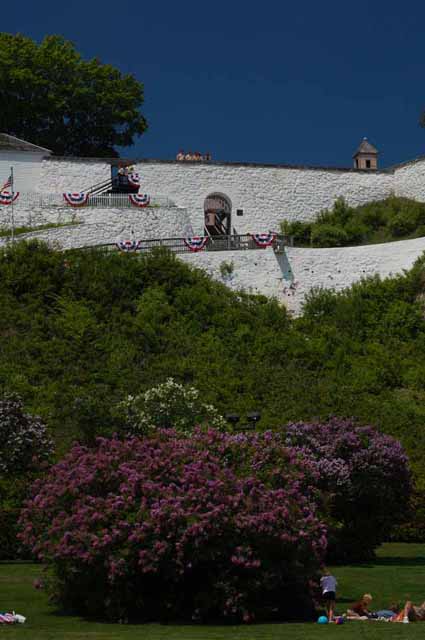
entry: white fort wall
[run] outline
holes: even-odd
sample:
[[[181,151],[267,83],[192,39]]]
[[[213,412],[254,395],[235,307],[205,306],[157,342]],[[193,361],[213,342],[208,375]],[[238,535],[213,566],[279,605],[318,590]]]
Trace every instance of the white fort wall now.
[[[113,243],[119,240],[127,240],[133,238],[132,231],[135,239],[152,239],[160,237],[181,237],[185,235],[189,220],[186,210],[175,207],[165,207],[138,209],[85,208],[77,209],[60,207],[49,209],[44,208],[39,210],[35,209],[32,213],[34,224],[59,223],[69,225],[63,227],[47,229],[19,235],[18,240],[33,238],[37,238],[64,249]],[[18,207],[15,207],[15,225],[27,225],[27,209],[20,216]],[[10,227],[10,211],[11,207],[7,207],[9,215],[7,222]],[[0,246],[4,245],[7,241],[1,240]],[[6,226],[4,218],[1,226]],[[67,224],[73,221],[78,224]]]
[[[418,159],[418,160],[403,164],[394,169],[394,190],[396,195],[420,201],[425,203],[425,159]]]
[[[260,232],[278,229],[281,220],[310,220],[321,210],[332,206],[337,198],[343,196],[351,204],[355,205],[387,197],[393,190],[393,174],[320,169],[292,168],[266,166],[163,162],[147,162],[137,163],[136,168],[142,179],[141,191],[164,193],[176,202],[188,209],[195,231],[202,232],[204,221],[204,201],[212,192],[226,195],[232,203],[232,225],[238,233]],[[236,209],[243,209],[243,216],[236,216]]]
[[[40,172],[40,178],[37,191],[51,193],[61,193],[69,191],[73,191],[78,192],[98,183],[103,182],[111,178],[111,167],[109,163],[102,159],[83,159],[61,158],[50,157],[43,160]]]
[[[232,225],[238,233],[259,232],[277,228],[282,219],[303,220],[313,219],[319,211],[332,205],[336,198],[343,196],[352,205],[378,200],[393,194],[425,202],[425,158],[382,172],[360,172],[348,170],[209,163],[181,163],[170,161],[141,161],[135,166],[142,179],[141,192],[167,196],[180,207],[137,209],[86,208],[74,209],[65,206],[47,207],[30,206],[24,198],[14,207],[15,223],[37,225],[49,222],[68,222],[75,216],[83,224],[37,232],[20,237],[37,237],[63,248],[81,247],[129,239],[132,228],[136,238],[181,237],[187,235],[191,225],[196,233],[203,233],[204,198],[213,193],[221,193],[231,199],[233,215]],[[341,290],[364,277],[376,274],[385,277],[411,267],[416,258],[425,250],[425,238],[371,246],[325,249],[286,248],[284,255],[275,255],[273,251],[205,252],[180,256],[182,260],[206,270],[213,277],[234,289],[242,289],[275,297],[295,313],[300,312],[306,293],[316,286]],[[31,165],[16,159],[17,190],[50,194],[81,190],[93,184],[109,179],[111,174],[110,162],[104,160],[48,158],[35,162],[32,156]],[[234,263],[232,276],[223,279],[219,270],[222,261]],[[2,207],[2,225],[7,226],[11,207]],[[243,217],[235,216],[236,209],[243,209]]]
[[[394,174],[390,172],[362,172],[351,170],[302,168],[234,164],[170,162],[164,161],[143,161],[135,164],[135,168],[141,177],[141,192],[166,196],[189,211],[195,233],[203,232],[205,199],[212,193],[219,193],[227,196],[232,204],[232,224],[238,233],[275,229],[284,218],[291,220],[310,220],[324,208],[331,207],[336,199],[341,196],[354,205],[385,198],[394,191]],[[110,163],[100,160],[46,158],[42,163],[37,190],[46,193],[69,191],[79,191],[109,178],[111,174]],[[236,209],[243,209],[243,217],[236,216]]]
[[[251,164],[201,163],[166,161],[140,161],[134,165],[141,176],[141,192],[168,197],[178,205],[187,209],[195,232],[203,233],[205,199],[214,192],[228,197],[232,205],[232,225],[238,233],[259,232],[277,229],[281,220],[311,220],[323,209],[331,207],[338,197],[344,197],[350,205],[357,205],[385,198],[392,194],[425,201],[425,160],[419,160],[382,172],[371,172],[350,170],[256,165]],[[16,189],[24,193],[30,191],[60,194],[65,191],[79,191],[111,178],[111,166],[109,161],[98,159],[47,158],[37,162],[20,160],[15,158]],[[236,216],[236,209],[243,209],[243,216]]]
[[[213,278],[224,283],[234,290],[240,289],[273,297],[284,303],[288,310],[298,316],[301,312],[306,294],[314,288],[332,289],[336,291],[340,291],[368,276],[378,275],[383,278],[401,273],[406,269],[410,269],[416,260],[425,250],[425,238],[358,247],[321,249],[309,249],[286,247],[283,255],[275,255],[272,249],[261,251],[207,253],[179,256],[186,262],[203,269]],[[234,268],[231,276],[223,278],[220,271],[220,266],[223,261],[227,263],[232,262]]]

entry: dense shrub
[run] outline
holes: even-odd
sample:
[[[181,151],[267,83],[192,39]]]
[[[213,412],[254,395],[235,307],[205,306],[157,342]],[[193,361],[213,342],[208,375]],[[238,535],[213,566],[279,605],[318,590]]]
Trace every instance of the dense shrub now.
[[[142,393],[135,396],[129,396],[118,406],[119,412],[123,419],[124,429],[129,435],[145,435],[154,433],[157,429],[174,427],[177,432],[184,434],[190,434],[196,425],[207,423],[211,427],[222,429],[226,428],[226,422],[214,406],[202,401],[199,390],[192,386],[179,384],[172,378],[168,378],[165,382]]]
[[[39,417],[30,415],[25,412],[21,398],[14,393],[0,398],[0,560],[9,560],[28,555],[19,543],[17,536],[18,529],[17,525],[19,513],[29,485],[40,471],[46,467],[53,453],[53,444],[45,425]]]
[[[424,234],[425,216],[425,204],[410,200],[393,196],[384,200],[370,203],[356,207],[351,207],[341,198],[336,201],[332,209],[320,212],[314,221],[306,222],[296,222],[283,221],[281,225],[283,232],[292,236],[296,245],[302,246],[327,247],[357,245],[388,241],[411,237],[419,237]]]
[[[407,516],[411,483],[407,457],[398,441],[371,428],[357,426],[354,421],[334,418],[325,423],[294,423],[287,426],[287,443],[315,462],[319,476],[319,487],[328,497],[327,504],[328,514],[329,560],[364,560],[372,557],[376,547],[388,537],[393,526]]]
[[[47,479],[34,485],[33,495],[22,515],[23,539],[43,562],[51,563],[56,576],[54,595],[64,607],[86,614],[117,618],[167,619],[171,618],[248,620],[275,617],[289,619],[305,617],[312,613],[310,582],[319,566],[326,546],[325,528],[316,515],[315,470],[285,446],[283,436],[268,432],[261,435],[230,435],[211,430],[206,433],[197,431],[191,439],[178,438],[169,430],[164,430],[155,438],[120,440],[100,439],[95,450],[76,446],[51,471]]]
[[[0,474],[11,474],[15,475],[19,473],[38,470],[49,460],[53,452],[53,443],[47,431],[46,425],[37,417],[25,413],[21,398],[14,393],[0,398]]]
[[[164,251],[138,257],[89,250],[68,252],[65,262],[63,254],[38,243],[18,243],[0,252],[0,391],[16,391],[22,396],[28,411],[41,416],[47,423],[60,453],[65,453],[76,439],[92,445],[98,435],[109,436],[120,429],[113,411],[127,395],[138,396],[172,376],[177,383],[197,388],[203,401],[216,407],[220,414],[237,413],[243,422],[249,412],[261,411],[260,428],[278,428],[289,421],[325,419],[330,415],[355,416],[361,424],[375,424],[379,430],[400,439],[409,456],[418,491],[425,495],[425,292],[425,266],[422,258],[410,272],[389,279],[369,278],[343,291],[322,290],[309,295],[301,317],[292,320],[275,300],[233,292]],[[379,202],[367,209],[372,218],[385,213]]]
[[[322,224],[318,224],[313,227],[311,233],[311,245],[317,247],[331,247],[344,246],[347,242],[348,237],[346,232],[342,226],[323,223]]]

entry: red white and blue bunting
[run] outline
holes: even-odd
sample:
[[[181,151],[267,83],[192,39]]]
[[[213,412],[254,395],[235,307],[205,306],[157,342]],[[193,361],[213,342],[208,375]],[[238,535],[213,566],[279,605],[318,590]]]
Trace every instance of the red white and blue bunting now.
[[[13,194],[7,191],[3,191],[1,192],[0,193],[0,205],[5,205],[5,206],[9,205],[13,203],[17,200],[19,196],[19,192],[13,193]]]
[[[127,175],[128,181],[128,183],[133,186],[139,186],[140,184],[140,177],[138,173],[131,173]]]
[[[149,206],[150,202],[150,197],[146,194],[129,194],[129,200],[132,205],[137,207],[142,208]]]
[[[63,193],[63,197],[68,205],[75,207],[83,206],[87,204],[89,197],[89,193],[79,192],[67,192]]]
[[[123,241],[120,241],[116,243],[119,250],[125,252],[130,252],[135,251],[141,248],[141,246],[142,240],[127,240]]]
[[[253,239],[256,245],[261,248],[266,248],[272,246],[276,239],[276,234],[269,232],[270,233],[254,234],[250,234]]]
[[[184,238],[184,242],[191,252],[198,252],[204,249],[208,241],[208,236],[200,237],[202,236],[194,236],[192,237]]]

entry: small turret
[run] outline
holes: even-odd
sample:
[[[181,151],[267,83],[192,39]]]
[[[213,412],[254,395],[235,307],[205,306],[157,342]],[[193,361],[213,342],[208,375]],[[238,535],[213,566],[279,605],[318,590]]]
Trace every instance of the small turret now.
[[[353,156],[355,169],[370,170],[376,170],[378,167],[378,151],[365,137],[362,141],[357,150]]]

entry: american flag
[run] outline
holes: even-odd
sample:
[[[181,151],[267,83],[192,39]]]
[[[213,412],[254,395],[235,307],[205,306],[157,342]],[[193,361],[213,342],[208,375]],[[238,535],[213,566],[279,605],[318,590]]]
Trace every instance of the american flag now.
[[[0,192],[4,191],[10,187],[12,186],[12,175],[10,175],[8,179],[4,184],[0,191]]]

